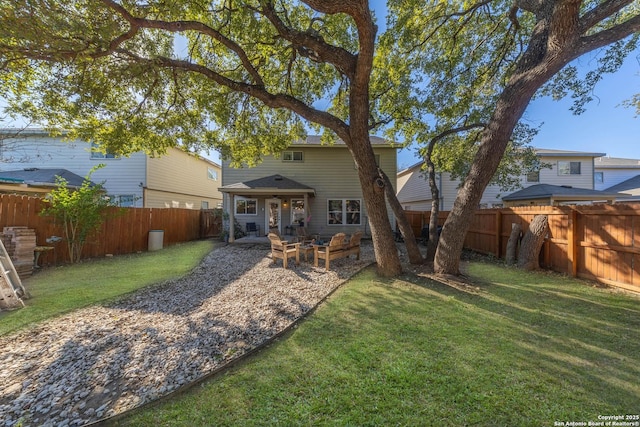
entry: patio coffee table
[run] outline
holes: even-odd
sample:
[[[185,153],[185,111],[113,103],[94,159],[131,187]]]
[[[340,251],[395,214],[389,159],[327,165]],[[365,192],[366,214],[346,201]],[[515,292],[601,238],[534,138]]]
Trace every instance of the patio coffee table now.
[[[299,249],[302,254],[304,254],[305,260],[306,261],[308,262],[309,261],[308,257],[309,253],[313,255],[314,249],[312,245],[303,245],[305,246],[300,246]]]

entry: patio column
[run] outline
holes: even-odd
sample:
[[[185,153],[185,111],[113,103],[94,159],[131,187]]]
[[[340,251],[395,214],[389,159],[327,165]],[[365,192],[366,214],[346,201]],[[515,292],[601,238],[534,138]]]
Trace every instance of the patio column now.
[[[235,219],[234,221],[235,203],[235,194],[231,193],[229,193],[230,204],[229,213],[229,233],[228,242],[231,243],[235,241],[234,231],[234,227]]]
[[[307,224],[307,219],[309,215],[308,198],[308,194],[306,193],[304,193],[304,215],[305,227],[309,227],[309,224]]]

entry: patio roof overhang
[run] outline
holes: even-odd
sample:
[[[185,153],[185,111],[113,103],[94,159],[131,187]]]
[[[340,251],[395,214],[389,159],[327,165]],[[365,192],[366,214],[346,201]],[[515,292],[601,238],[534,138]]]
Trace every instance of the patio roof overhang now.
[[[315,198],[315,189],[280,175],[273,175],[248,181],[227,185],[219,188],[219,191],[233,195],[248,196],[277,196],[307,195]]]

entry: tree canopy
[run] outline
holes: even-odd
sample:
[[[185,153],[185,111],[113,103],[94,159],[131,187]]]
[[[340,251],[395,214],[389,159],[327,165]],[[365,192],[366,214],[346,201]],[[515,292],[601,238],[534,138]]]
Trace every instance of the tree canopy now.
[[[415,0],[389,0],[386,30],[376,46],[377,28],[368,0],[249,0],[193,1],[76,0],[63,3],[34,0],[0,0],[0,94],[9,100],[12,110],[54,126],[72,129],[71,135],[102,142],[108,150],[124,154],[134,151],[160,152],[177,143],[193,149],[214,147],[235,164],[255,164],[264,155],[279,152],[311,126],[325,129],[325,139],[342,138],[356,162],[380,267],[389,275],[401,271],[384,206],[384,179],[376,165],[368,134],[384,127],[389,138],[426,144],[447,134],[443,144],[432,153],[437,162],[466,178],[441,236],[447,244],[436,256],[436,270],[455,274],[470,216],[512,142],[513,154],[525,153],[517,126],[527,104],[541,89],[560,97],[572,92],[579,113],[602,72],[615,72],[622,57],[635,47],[640,24],[639,3],[631,0],[496,0],[423,2]],[[578,78],[570,66],[572,59],[609,46],[600,63],[585,79]],[[466,129],[463,133],[450,133],[453,129]]]

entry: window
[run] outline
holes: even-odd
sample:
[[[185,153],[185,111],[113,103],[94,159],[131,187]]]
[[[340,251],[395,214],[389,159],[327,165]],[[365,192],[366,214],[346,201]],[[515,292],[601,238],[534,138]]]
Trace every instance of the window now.
[[[303,152],[301,151],[285,151],[283,152],[282,153],[282,159],[283,161],[294,162],[302,162],[303,160]]]
[[[594,175],[594,179],[595,183],[600,183],[600,184],[604,182],[604,179],[603,172],[595,172]]]
[[[340,225],[344,224],[351,225],[361,225],[361,200],[351,199],[328,199],[328,214],[327,221],[328,225]]]
[[[208,201],[201,201],[201,208],[202,210],[206,210],[209,209],[209,205]]]
[[[236,203],[235,212],[238,215],[257,215],[257,199],[237,199],[235,203]]]
[[[305,212],[304,199],[291,199],[291,224],[303,222],[305,221]]]
[[[581,162],[558,161],[558,175],[577,175],[581,174]]]
[[[218,179],[218,171],[213,168],[208,168],[207,172],[208,178],[209,179],[215,181],[219,180]]]
[[[112,152],[106,151],[107,152],[102,152],[102,148],[97,144],[93,141],[91,144],[91,158],[94,159],[113,159],[117,158],[117,155]]]
[[[539,182],[540,180],[540,172],[538,171],[531,171],[533,172],[529,172],[526,177],[526,182]]]
[[[121,207],[134,207],[136,198],[132,195],[108,195],[107,197],[110,202],[114,205]]]

